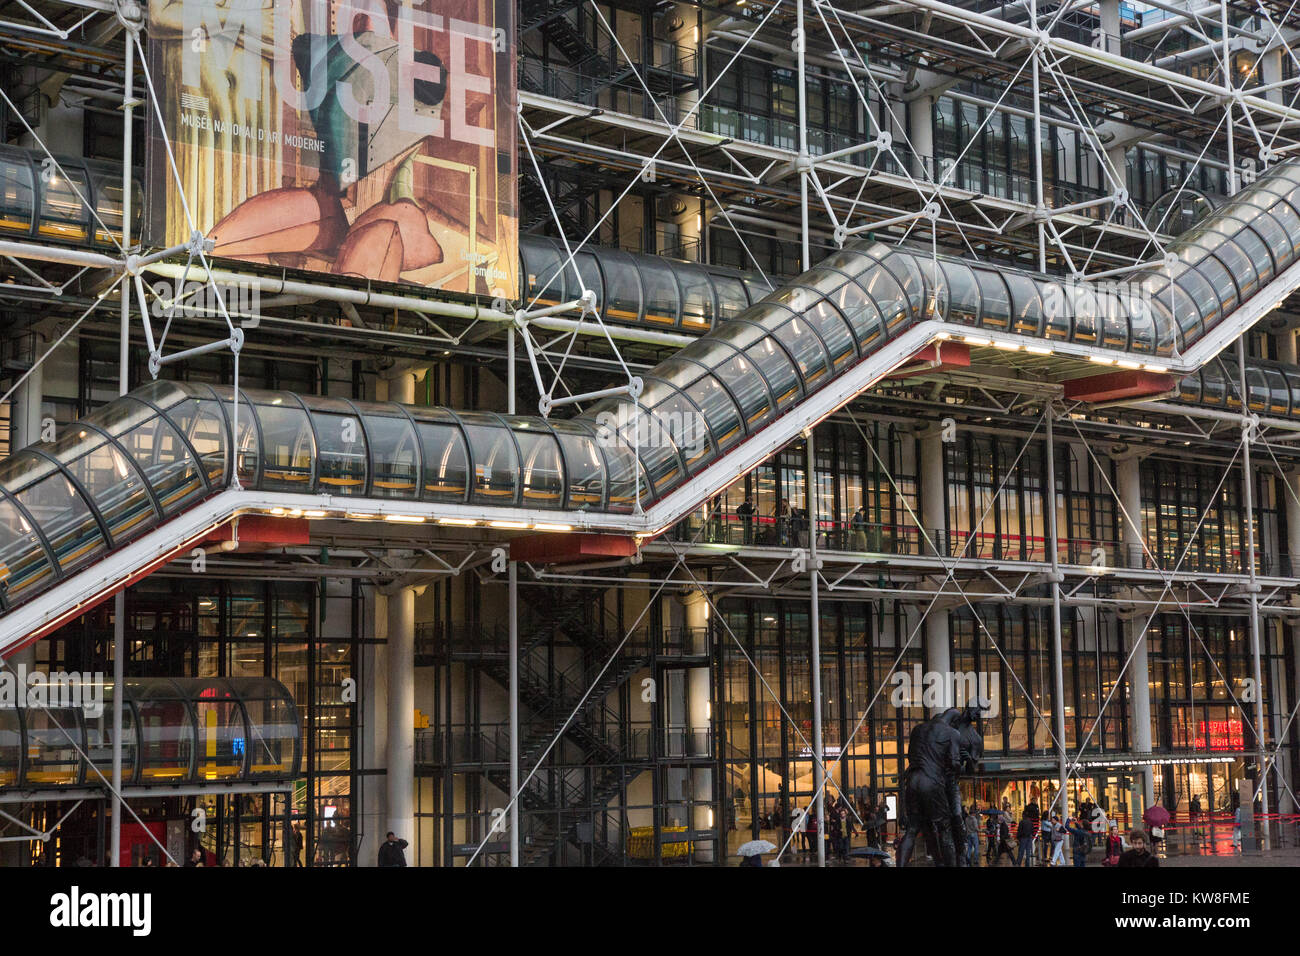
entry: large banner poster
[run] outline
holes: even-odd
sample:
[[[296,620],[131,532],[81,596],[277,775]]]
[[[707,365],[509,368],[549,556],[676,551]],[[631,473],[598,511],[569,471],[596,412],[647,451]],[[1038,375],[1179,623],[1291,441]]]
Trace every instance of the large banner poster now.
[[[215,255],[280,267],[509,298],[517,295],[516,131],[513,0],[155,0],[149,4],[149,65],[163,119],[152,123],[148,159],[152,197],[149,241],[166,248],[189,241],[192,223],[215,243]],[[179,188],[168,154],[168,142],[179,173]]]

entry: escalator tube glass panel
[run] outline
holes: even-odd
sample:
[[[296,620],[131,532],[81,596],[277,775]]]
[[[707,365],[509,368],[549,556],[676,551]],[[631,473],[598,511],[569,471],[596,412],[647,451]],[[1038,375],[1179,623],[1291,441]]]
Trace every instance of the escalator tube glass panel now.
[[[263,453],[263,471],[260,486],[264,490],[297,493],[311,493],[317,459],[314,434],[310,417],[294,395],[252,392],[250,396],[259,422]]]
[[[467,499],[468,457],[465,439],[459,425],[451,415],[443,410],[424,407],[410,408],[421,445],[422,474],[420,493],[420,500],[438,502],[462,502]]]
[[[517,448],[509,430],[498,416],[481,412],[461,412],[456,414],[462,424],[469,447],[472,472],[471,501],[483,504],[512,505],[518,503],[519,460]]]
[[[599,510],[604,506],[606,485],[606,462],[594,436],[581,423],[572,421],[553,421],[551,426],[560,445],[564,460],[564,471],[566,480],[565,495],[565,507],[572,510]]]
[[[397,405],[355,402],[356,409],[361,412],[369,453],[370,497],[414,501],[418,496],[421,465],[419,444],[413,423]]]
[[[47,541],[62,574],[67,574],[103,554],[107,545],[93,511],[87,501],[53,462],[26,449],[0,463],[0,484],[34,521]]]
[[[795,316],[772,331],[772,337],[784,347],[797,363],[804,383],[805,396],[827,383],[830,362],[824,346],[810,323],[802,317]]]
[[[87,428],[74,431],[47,447],[46,451],[57,460],[91,500],[116,548],[155,526],[161,517],[154,506],[150,492],[135,468],[121,450],[100,432]],[[132,430],[147,427],[147,423]]]
[[[507,416],[502,419],[511,425],[520,456],[520,484],[522,504],[527,507],[558,509],[563,505],[566,480],[559,444],[547,425],[530,419]]]
[[[118,442],[142,473],[164,515],[169,517],[180,512],[208,490],[208,486],[189,446],[166,415],[159,415],[117,437]]]
[[[716,367],[716,376],[729,390],[739,404],[746,428],[751,434],[764,424],[773,414],[773,402],[771,392],[766,381],[755,362],[739,353],[733,353],[731,358]]]
[[[55,569],[43,545],[27,518],[7,496],[0,495],[0,595],[6,604],[29,598],[53,584],[55,580]]]
[[[982,328],[1000,331],[1010,331],[1012,324],[1012,316],[1010,292],[1003,276],[996,271],[986,268],[977,268],[973,270],[978,284],[980,301],[980,324]]]
[[[361,414],[350,403],[341,399],[303,395],[302,399],[310,414],[316,441],[317,460],[316,483],[318,492],[346,496],[365,496],[368,492],[370,455]]]
[[[745,437],[746,432],[736,402],[719,380],[710,374],[702,377],[684,389],[684,395],[699,408],[707,424],[709,432],[718,454],[722,454],[733,445]]]
[[[767,382],[773,396],[774,411],[778,414],[784,411],[796,402],[802,397],[802,389],[798,373],[793,363],[785,351],[772,338],[765,338],[746,349],[744,353],[747,359],[757,366]]]

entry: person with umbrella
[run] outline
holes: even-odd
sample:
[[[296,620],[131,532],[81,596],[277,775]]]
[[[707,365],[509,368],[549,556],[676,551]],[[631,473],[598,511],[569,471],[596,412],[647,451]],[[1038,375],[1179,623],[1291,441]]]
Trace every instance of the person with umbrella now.
[[[752,840],[743,844],[738,848],[737,853],[741,858],[740,866],[763,867],[762,856],[778,849],[773,843],[765,840]]]
[[[1142,819],[1151,836],[1152,849],[1157,855],[1164,841],[1165,828],[1170,820],[1169,811],[1163,806],[1159,804],[1154,804],[1145,811]]]

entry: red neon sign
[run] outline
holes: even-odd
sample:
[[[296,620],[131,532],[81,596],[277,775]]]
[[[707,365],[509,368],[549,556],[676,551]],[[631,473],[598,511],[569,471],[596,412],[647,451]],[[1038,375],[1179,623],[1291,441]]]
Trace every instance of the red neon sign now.
[[[1245,750],[1243,724],[1240,719],[1200,721],[1197,736],[1195,740],[1195,748],[1216,751]]]

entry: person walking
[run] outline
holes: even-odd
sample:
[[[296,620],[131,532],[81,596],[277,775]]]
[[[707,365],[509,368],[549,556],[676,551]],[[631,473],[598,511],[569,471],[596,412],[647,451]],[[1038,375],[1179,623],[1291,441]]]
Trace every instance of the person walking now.
[[[808,845],[806,835],[808,810],[804,808],[797,808],[793,813],[791,829],[793,841],[797,846],[800,853],[806,853]]]
[[[1053,814],[1050,823],[1050,838],[1052,853],[1049,866],[1064,866],[1064,859],[1065,842],[1067,835],[1067,829],[1058,814]]]
[[[1073,867],[1078,868],[1086,867],[1087,857],[1091,843],[1091,834],[1081,826],[1081,822],[1074,817],[1066,821],[1065,828],[1070,837],[1072,850]]]
[[[1242,848],[1242,828],[1244,820],[1243,809],[1240,804],[1239,798],[1234,793],[1233,806],[1233,815],[1232,846],[1234,850],[1240,851]]]
[[[1019,847],[1019,853],[1015,861],[1016,866],[1031,867],[1034,848],[1034,840],[1037,833],[1038,825],[1036,817],[1032,816],[1027,807],[1019,822],[1017,830],[1017,836]]]
[[[409,845],[406,840],[398,839],[393,832],[389,831],[386,836],[386,840],[378,850],[378,866],[382,868],[395,867],[406,867],[406,860],[403,851]]]
[[[292,847],[295,867],[303,867],[302,858],[304,843],[303,835],[299,823],[294,823],[292,827]]]
[[[840,815],[841,809],[833,805],[827,811],[826,837],[828,841],[827,851],[829,856],[836,858],[841,858],[841,845],[843,834],[843,822]]]
[[[966,836],[966,862],[968,866],[976,866],[979,850],[980,819],[977,810],[978,805],[976,801],[964,815],[964,828]]]

